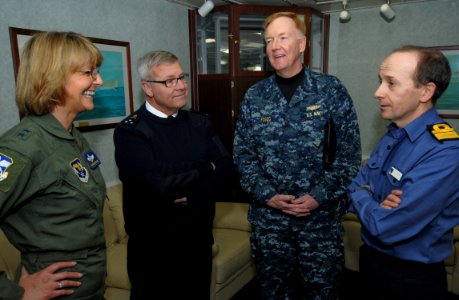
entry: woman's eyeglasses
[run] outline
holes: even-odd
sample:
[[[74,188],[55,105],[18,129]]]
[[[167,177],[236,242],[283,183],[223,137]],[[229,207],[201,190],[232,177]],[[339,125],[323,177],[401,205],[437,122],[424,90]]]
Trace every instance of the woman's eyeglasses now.
[[[93,68],[95,69],[91,69],[82,71],[77,71],[87,76],[88,77],[90,77],[91,76],[95,81],[100,73],[99,72],[99,68]]]

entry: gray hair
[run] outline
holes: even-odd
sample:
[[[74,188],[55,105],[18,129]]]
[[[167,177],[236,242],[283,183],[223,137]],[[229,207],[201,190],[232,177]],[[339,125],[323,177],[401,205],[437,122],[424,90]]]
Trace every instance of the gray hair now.
[[[151,72],[151,68],[155,66],[160,65],[165,63],[168,64],[177,62],[178,60],[177,56],[170,52],[161,50],[151,51],[147,53],[138,60],[138,72],[142,80],[149,79]]]

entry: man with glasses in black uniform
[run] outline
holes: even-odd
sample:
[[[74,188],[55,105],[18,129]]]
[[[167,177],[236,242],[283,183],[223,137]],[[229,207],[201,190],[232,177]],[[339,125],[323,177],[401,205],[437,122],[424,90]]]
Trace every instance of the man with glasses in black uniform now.
[[[128,272],[132,287],[130,299],[154,299],[166,294],[168,299],[209,299],[212,262],[212,226],[215,209],[215,202],[225,183],[230,182],[233,170],[233,166],[231,157],[216,134],[212,123],[207,116],[197,112],[181,110],[187,103],[188,86],[186,80],[188,75],[184,72],[176,56],[168,51],[151,51],[139,59],[138,71],[142,81],[142,88],[146,96],[146,104],[119,124],[114,133],[115,157],[123,187],[123,206],[126,230],[129,236],[128,249]]]

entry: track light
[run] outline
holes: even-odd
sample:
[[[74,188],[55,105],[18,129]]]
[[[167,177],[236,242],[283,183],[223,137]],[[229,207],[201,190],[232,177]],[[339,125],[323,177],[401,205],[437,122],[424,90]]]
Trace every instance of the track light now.
[[[395,11],[389,6],[390,2],[389,0],[386,1],[388,2],[382,5],[381,4],[380,11],[381,14],[386,20],[391,21],[395,16]]]
[[[347,4],[351,2],[351,0],[315,0],[317,5],[321,5],[337,3],[341,2],[343,7],[343,8],[339,14],[339,19],[341,23],[346,23],[351,20],[351,15],[350,10],[347,9]],[[385,3],[380,6],[380,15],[387,21],[392,21],[395,17],[395,12],[390,6],[390,0],[383,0],[387,3]],[[226,1],[232,1],[230,0],[223,0]],[[303,0],[307,2],[309,0]]]
[[[198,9],[198,12],[200,16],[205,17],[214,7],[214,3],[210,0],[205,0],[204,4]]]
[[[343,10],[340,13],[339,18],[341,22],[347,22],[351,19],[351,15],[349,11],[346,9],[347,1],[348,0],[343,0],[342,2],[343,6]]]

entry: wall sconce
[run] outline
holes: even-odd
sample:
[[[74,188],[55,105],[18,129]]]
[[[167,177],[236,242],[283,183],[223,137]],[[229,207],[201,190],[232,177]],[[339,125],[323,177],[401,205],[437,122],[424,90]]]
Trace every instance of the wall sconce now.
[[[340,13],[339,18],[341,22],[347,22],[351,19],[351,15],[349,11],[346,8],[347,4],[347,0],[342,0],[343,8],[343,9]]]
[[[380,12],[383,17],[384,18],[388,21],[390,21],[395,18],[395,11],[389,6],[390,2],[389,0],[386,1],[388,2],[380,6]]]
[[[210,0],[205,0],[204,4],[198,9],[198,12],[200,16],[205,17],[214,7],[214,3]]]

